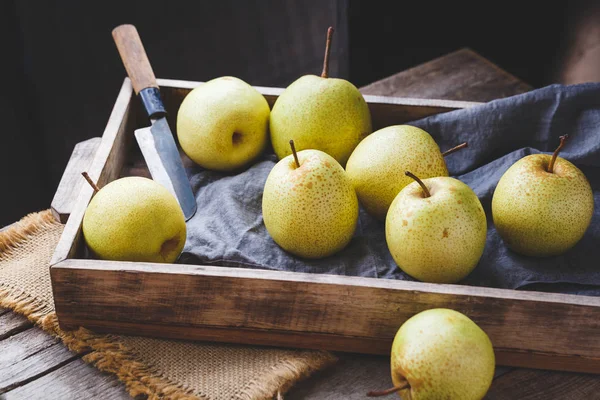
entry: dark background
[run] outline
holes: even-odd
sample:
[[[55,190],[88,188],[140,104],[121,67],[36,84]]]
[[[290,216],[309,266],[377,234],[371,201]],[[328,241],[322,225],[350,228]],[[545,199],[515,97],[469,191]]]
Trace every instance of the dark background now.
[[[0,108],[1,125],[0,160],[0,227],[18,219],[26,213],[48,208],[74,144],[102,133],[125,74],[111,36],[111,29],[122,23],[136,24],[158,77],[203,81],[223,75],[234,75],[254,85],[285,87],[304,73],[320,73],[326,27],[332,24],[336,29],[333,45],[331,75],[347,78],[358,87],[464,47],[469,47],[534,87],[561,81],[561,72],[572,49],[580,21],[598,3],[586,1],[556,2],[454,2],[441,6],[432,2],[391,2],[359,0],[174,1],[105,1],[97,2],[67,1],[55,2],[4,0],[0,17],[5,43],[1,60],[3,80]]]

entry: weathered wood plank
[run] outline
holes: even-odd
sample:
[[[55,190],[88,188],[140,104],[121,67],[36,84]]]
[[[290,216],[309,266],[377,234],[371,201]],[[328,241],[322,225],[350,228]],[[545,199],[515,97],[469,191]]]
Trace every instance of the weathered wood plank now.
[[[25,316],[11,312],[0,315],[0,341],[5,339],[13,335],[28,329],[32,327],[33,323],[29,321]]]
[[[363,94],[374,94],[388,96],[463,100],[484,102],[529,91],[532,87],[497,66],[470,49],[465,48],[413,68],[398,73],[382,80],[375,82],[360,89]]]
[[[348,354],[338,353],[339,362],[327,369],[316,374],[306,381],[292,388],[285,396],[285,400],[336,400],[340,399],[351,400],[366,400],[366,393],[372,390],[380,390],[393,386],[390,374],[390,361],[389,357]],[[511,368],[497,367],[495,375],[496,379],[512,370]]]
[[[33,327],[10,337],[0,342],[0,394],[27,383],[57,369],[80,356],[67,350],[58,339],[54,338],[37,327]]]
[[[88,170],[93,159],[95,153],[102,139],[97,137],[79,143],[75,146],[51,203],[51,210],[55,218],[63,224],[67,222],[69,216],[75,205],[78,193],[85,182],[81,173]]]
[[[517,369],[506,374],[494,380],[486,399],[493,400],[512,400],[516,399],[523,400],[562,399],[563,400],[600,399],[600,377],[592,375],[559,372],[541,371],[522,369]]]
[[[84,361],[79,358],[70,362],[64,366],[43,376],[31,382],[7,392],[3,396],[3,400],[77,400],[81,399],[92,400],[110,400],[132,399],[125,390],[124,386],[113,376],[103,373],[96,369],[86,365]]]
[[[390,374],[389,357],[357,355],[340,354],[338,363],[329,368],[314,375],[307,381],[291,389],[285,396],[285,400],[365,400],[368,391],[392,387]]]
[[[397,97],[376,95],[370,94],[364,96],[370,110],[374,129],[378,129],[390,125],[399,124],[437,114],[478,105],[482,103],[472,101],[426,98]],[[166,79],[157,79],[162,91],[165,106],[170,115],[171,127],[176,128],[173,117],[177,114],[180,104],[191,90],[201,85],[203,82],[185,81]],[[266,98],[271,108],[279,95],[283,92],[284,88],[254,86]]]
[[[374,129],[378,129],[385,126],[402,123],[423,118],[427,116],[469,107],[481,104],[474,101],[469,101],[427,98],[412,98],[408,96],[400,96],[396,97],[380,95],[374,95],[376,91],[364,96],[370,110]],[[191,90],[199,86],[203,82],[186,81],[166,79],[157,79],[162,90],[165,106],[171,116],[176,115],[182,101]],[[254,86],[265,97],[271,108],[278,97],[285,89],[279,88]],[[175,124],[170,124],[174,128]]]
[[[117,262],[93,260],[66,260],[51,267],[56,311],[62,327],[67,329],[81,325],[98,330],[174,338],[313,348],[375,354],[389,354],[392,340],[399,326],[413,315],[426,309],[440,307],[455,309],[469,316],[487,332],[495,346],[498,363],[504,365],[580,371],[600,373],[600,347],[593,341],[580,340],[581,337],[594,337],[600,329],[600,298],[557,294],[355,277],[204,266]]]

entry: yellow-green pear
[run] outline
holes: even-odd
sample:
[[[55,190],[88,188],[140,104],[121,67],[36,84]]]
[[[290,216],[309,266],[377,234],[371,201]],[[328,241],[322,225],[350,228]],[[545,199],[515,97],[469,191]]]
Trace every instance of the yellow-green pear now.
[[[445,399],[482,400],[491,386],[495,370],[495,356],[492,344],[487,334],[474,322],[462,313],[449,309],[438,308],[421,312],[408,319],[396,333],[391,349],[391,375],[394,387],[385,391],[368,393],[371,398],[397,392],[403,400],[434,400]]]
[[[247,165],[262,152],[267,142],[270,108],[264,96],[247,83],[235,77],[226,76],[211,80],[194,89],[185,97],[177,114],[177,136],[183,150],[189,158],[202,167],[213,170],[228,171],[237,169]]]
[[[393,201],[386,218],[385,228],[388,247],[394,260],[403,271],[421,281],[437,283],[455,283],[467,276],[476,266],[484,250],[487,233],[487,225],[485,213],[477,196],[469,186],[459,180],[449,177],[438,177],[421,180],[410,172],[405,173],[417,181],[406,186]]]
[[[295,255],[306,258],[322,258],[333,254],[344,248],[352,238],[357,224],[359,208],[355,192],[342,167],[334,158],[319,150],[304,150],[286,157],[279,161],[271,171],[265,183],[262,204],[263,218],[267,230],[275,242],[285,250]]]
[[[449,176],[445,161],[444,156],[462,147],[466,147],[466,143],[449,150],[443,155],[431,135],[422,129],[408,125],[395,125],[378,130],[362,140],[352,153],[346,165],[346,171],[355,188],[359,201],[368,213],[383,221],[390,205],[399,192],[413,180],[404,175],[404,171],[408,170],[423,179],[440,176]]]
[[[277,99],[271,112],[270,125],[271,141],[276,155],[281,159],[291,154],[288,142],[293,139],[298,150],[311,149],[321,150],[332,156],[343,166],[358,143],[372,131],[370,111],[362,95],[354,85],[343,79],[328,78],[328,59],[331,36],[333,29],[329,28],[323,72],[321,76],[307,75],[301,77],[290,85]]]
[[[186,240],[186,227],[184,215],[176,198],[165,188],[153,180],[141,177],[126,177],[111,182],[97,192],[87,207],[83,221],[83,233],[85,241],[94,255],[101,259],[110,260],[167,263],[172,263],[179,257]]]
[[[575,165],[557,155],[563,146],[567,136],[562,136],[560,145],[552,156],[544,154],[536,154],[527,156],[514,163],[502,176],[494,192],[492,203],[492,213],[495,227],[507,246],[514,251],[523,255],[539,257],[557,255],[565,252],[571,248],[582,238],[592,219],[594,204],[593,194],[589,183],[585,176]]]

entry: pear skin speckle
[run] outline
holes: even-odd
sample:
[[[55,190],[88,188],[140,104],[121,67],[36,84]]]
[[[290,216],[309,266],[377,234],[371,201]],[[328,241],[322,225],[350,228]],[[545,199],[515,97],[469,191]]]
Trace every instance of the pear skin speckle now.
[[[177,200],[166,188],[152,180],[140,177],[127,177],[113,181],[102,188],[92,199],[86,210],[83,221],[83,232],[85,241],[92,252],[101,259],[111,260],[168,263],[172,263],[179,257],[186,240],[186,229],[185,218]]]
[[[177,114],[177,136],[181,146],[187,156],[200,166],[208,169],[226,171],[237,169],[246,165],[256,158],[263,150],[267,144],[270,109],[265,97],[246,82],[234,77],[221,77],[209,81],[194,89],[185,97]]]
[[[459,180],[449,177],[436,177],[422,180],[431,193],[431,197],[424,198],[422,188],[414,181],[403,189],[394,200],[387,215],[385,227],[387,244],[393,258],[402,270],[413,277],[426,282],[443,283],[455,283],[467,276],[476,266],[483,253],[487,236],[487,223],[485,213],[479,199],[469,186]]]
[[[291,154],[289,140],[294,140],[297,151],[308,149],[320,150],[330,155],[344,166],[353,150],[363,138],[372,132],[370,111],[362,95],[355,86],[346,80],[333,78],[324,78],[313,75],[305,75],[294,82],[283,92],[276,101],[271,112],[270,123],[271,141],[276,155],[281,159]]]
[[[561,254],[573,247],[583,236],[591,221],[594,205],[593,195],[589,182],[581,171],[567,160],[557,156],[553,173],[546,172],[552,155],[536,154],[524,157],[512,165],[501,178],[494,192],[492,203],[492,213],[495,227],[507,246],[515,252],[530,256],[549,256]]]
[[[397,392],[403,399],[414,400],[443,399],[479,400],[483,398],[491,385],[495,369],[495,357],[492,344],[487,334],[468,317],[456,311],[448,309],[431,309],[417,314],[409,319],[400,327],[393,341],[391,353],[391,368],[392,380],[395,386],[408,381],[410,388]]]
[[[351,181],[356,190],[359,201],[365,208],[367,212],[383,221],[393,200],[404,187],[414,181],[403,173],[408,170],[422,179],[439,176],[448,176],[448,171],[443,157],[437,144],[427,132],[419,128],[407,125],[398,125],[384,128],[373,133],[363,140],[356,148],[350,157],[346,166],[346,170]]]
[[[265,184],[262,202],[263,218],[267,230],[275,242],[285,250],[300,257],[309,258],[322,258],[335,253],[344,248],[353,236],[358,218],[358,199],[343,169],[332,157],[321,151],[315,150],[305,150],[297,153],[301,165],[297,169],[292,155],[285,157],[277,163],[270,173]]]

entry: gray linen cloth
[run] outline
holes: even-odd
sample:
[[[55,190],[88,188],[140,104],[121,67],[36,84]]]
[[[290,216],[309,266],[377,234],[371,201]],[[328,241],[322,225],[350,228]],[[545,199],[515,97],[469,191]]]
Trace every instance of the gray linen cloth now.
[[[461,284],[500,288],[537,290],[594,295],[600,295],[600,84],[584,84],[571,86],[553,85],[520,95],[494,101],[476,107],[433,116],[409,124],[421,127],[431,134],[443,150],[465,141],[469,141],[469,147],[446,158],[450,174],[468,184],[481,200],[488,219],[488,236],[483,256],[475,269]],[[248,169],[234,173],[223,173],[205,170],[199,167],[187,169],[199,205],[197,213],[188,223],[188,239],[179,262],[187,263],[372,277],[377,278],[414,280],[397,267],[387,248],[383,224],[361,210],[356,232],[350,244],[340,252],[322,260],[307,260],[296,257],[284,251],[271,239],[263,223],[261,209],[263,187],[269,173],[277,160],[270,149]],[[571,135],[560,155],[579,167],[587,177],[594,191],[595,209],[591,225],[582,240],[571,250],[560,256],[541,258],[524,257],[508,250],[494,228],[491,213],[491,199],[499,179],[514,162],[529,154],[544,152],[551,154],[559,143],[559,136],[566,133]]]

